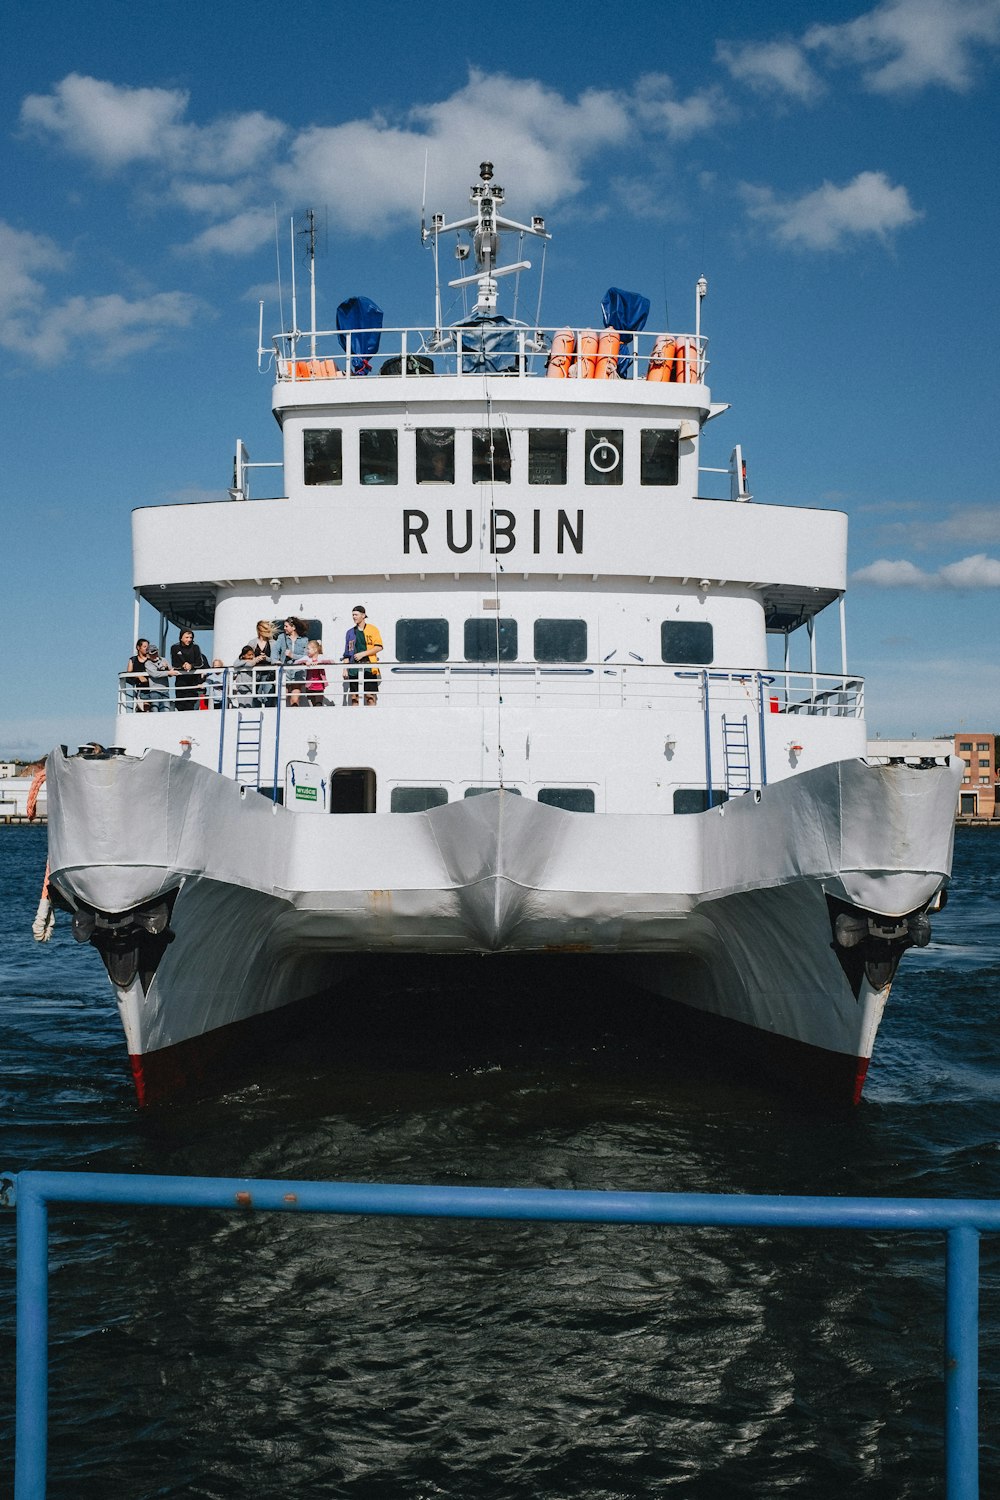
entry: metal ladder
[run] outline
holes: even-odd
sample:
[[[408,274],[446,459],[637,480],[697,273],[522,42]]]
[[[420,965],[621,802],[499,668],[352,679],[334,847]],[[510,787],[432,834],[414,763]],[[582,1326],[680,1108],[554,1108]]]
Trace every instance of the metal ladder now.
[[[255,715],[239,712],[237,718],[235,776],[236,782],[260,788],[260,773],[263,723],[263,710]]]
[[[748,719],[745,713],[742,718],[730,719],[723,715],[722,722],[726,791],[730,797],[744,794],[751,789],[751,776]]]

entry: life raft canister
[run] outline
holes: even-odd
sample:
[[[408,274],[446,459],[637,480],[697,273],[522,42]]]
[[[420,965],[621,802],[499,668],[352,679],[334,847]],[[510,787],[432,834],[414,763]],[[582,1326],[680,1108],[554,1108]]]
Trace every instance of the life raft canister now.
[[[595,374],[596,378],[603,379],[617,378],[618,373],[617,364],[621,341],[620,333],[616,330],[610,328],[603,331],[598,341],[598,355]]]
[[[546,375],[550,378],[568,378],[576,345],[575,333],[570,329],[563,329],[554,334],[550,353],[546,367]]]
[[[655,342],[646,373],[646,379],[652,381],[667,381],[674,378],[673,374],[676,346],[672,336],[664,334],[658,336]]]
[[[592,330],[581,330],[579,337],[579,352],[576,368],[576,372],[579,378],[588,379],[595,377],[597,368],[599,341],[597,333]]]

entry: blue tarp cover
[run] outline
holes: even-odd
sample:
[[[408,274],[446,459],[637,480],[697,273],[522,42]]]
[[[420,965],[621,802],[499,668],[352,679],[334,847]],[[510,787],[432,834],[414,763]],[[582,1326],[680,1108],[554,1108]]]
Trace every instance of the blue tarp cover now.
[[[501,314],[485,315],[475,317],[461,327],[462,368],[464,373],[511,373],[517,371],[518,327]]]
[[[368,375],[371,370],[371,362],[366,356],[378,353],[384,311],[370,299],[364,296],[353,296],[341,303],[336,310],[336,328],[351,331],[362,329],[367,331],[356,335],[351,339],[352,359],[352,374],[357,375]],[[346,350],[348,340],[341,334],[340,339],[341,347]]]
[[[601,304],[604,321],[604,326],[621,331],[641,331],[645,326],[650,308],[650,303],[648,298],[640,294],[612,287],[606,292]]]
[[[650,308],[649,299],[641,294],[610,287],[601,302],[604,326],[623,332],[621,346],[623,351],[633,343],[629,333],[641,331],[645,326]],[[631,355],[622,355],[617,362],[618,377],[627,378],[632,364]]]

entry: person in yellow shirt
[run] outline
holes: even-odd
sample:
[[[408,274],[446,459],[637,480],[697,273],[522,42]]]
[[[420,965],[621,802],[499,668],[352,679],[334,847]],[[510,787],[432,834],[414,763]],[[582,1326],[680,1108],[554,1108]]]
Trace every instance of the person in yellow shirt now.
[[[378,655],[384,649],[382,639],[377,627],[367,622],[365,607],[357,604],[352,611],[353,625],[346,633],[344,653],[341,660],[350,664],[344,668],[343,675],[349,684],[349,705],[358,706],[360,693],[366,706],[376,706],[380,684],[380,674],[377,664]]]

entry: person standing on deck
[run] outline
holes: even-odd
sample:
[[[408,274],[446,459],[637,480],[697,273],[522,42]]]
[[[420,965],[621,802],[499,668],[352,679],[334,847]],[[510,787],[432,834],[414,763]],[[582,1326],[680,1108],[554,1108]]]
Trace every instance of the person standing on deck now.
[[[341,660],[353,664],[344,668],[343,675],[349,682],[349,702],[352,707],[359,703],[359,690],[366,706],[376,706],[380,685],[380,674],[377,664],[378,655],[384,649],[382,639],[377,627],[368,623],[365,608],[357,604],[352,611],[353,625],[346,633],[344,653]]]

